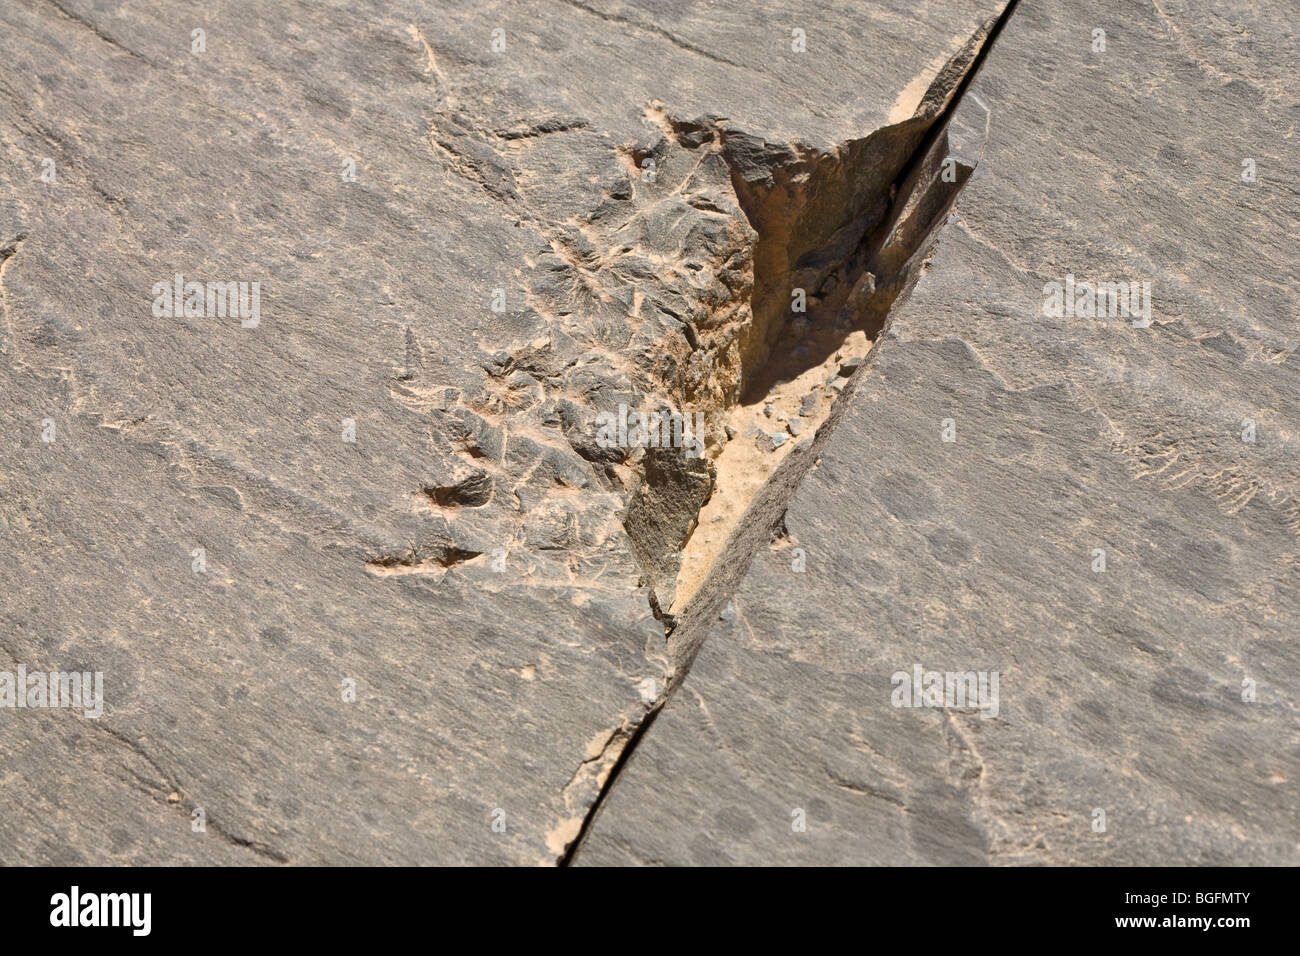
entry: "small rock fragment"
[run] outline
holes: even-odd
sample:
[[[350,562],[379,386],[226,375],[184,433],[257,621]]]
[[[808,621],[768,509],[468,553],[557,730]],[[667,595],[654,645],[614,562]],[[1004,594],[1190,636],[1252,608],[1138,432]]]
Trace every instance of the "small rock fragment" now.
[[[798,436],[801,432],[803,428],[803,420],[797,417],[792,417],[787,423],[787,428],[792,436]]]

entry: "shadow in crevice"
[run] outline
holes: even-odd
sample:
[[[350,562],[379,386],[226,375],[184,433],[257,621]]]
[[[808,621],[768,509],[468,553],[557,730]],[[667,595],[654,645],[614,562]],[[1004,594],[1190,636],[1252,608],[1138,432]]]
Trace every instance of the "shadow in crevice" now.
[[[755,144],[742,135],[727,138],[726,149],[739,202],[758,235],[752,303],[753,327],[742,361],[741,403],[757,401],[772,388],[826,362],[858,330],[871,342],[880,334],[893,303],[910,284],[928,252],[932,238],[974,168],[950,152],[948,129],[953,113],[998,24],[994,20],[976,33],[933,83],[914,117],[824,153]]]

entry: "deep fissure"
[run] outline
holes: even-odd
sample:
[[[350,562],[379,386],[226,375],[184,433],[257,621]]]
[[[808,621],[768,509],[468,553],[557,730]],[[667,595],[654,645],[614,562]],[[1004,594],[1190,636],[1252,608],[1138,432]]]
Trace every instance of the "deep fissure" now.
[[[774,416],[773,390],[835,367],[830,377],[844,379],[835,392],[849,395],[894,304],[916,280],[942,222],[975,167],[950,154],[948,132],[952,115],[1017,4],[1011,0],[1000,14],[982,26],[940,71],[911,118],[825,152],[787,145],[775,146],[708,120],[684,121],[661,117],[665,130],[688,143],[716,142],[729,167],[736,196],[756,235],[749,326],[741,330],[739,370],[728,407],[711,410],[728,418],[739,409],[761,405],[766,416]],[[652,609],[665,626],[672,665],[669,684],[629,737],[558,865],[567,866],[575,859],[607,797],[650,726],[688,672],[707,631],[759,547],[781,532],[785,506],[830,434],[844,403],[826,399],[810,442],[780,442],[787,450],[773,461],[722,540],[710,542],[702,582],[677,581],[675,573],[701,529],[699,518],[719,490],[719,465],[730,442],[750,440],[727,421],[728,440],[709,444],[703,468],[673,468],[666,449],[646,454],[641,485],[628,508],[625,525],[649,574]],[[666,600],[661,592],[665,555],[646,552],[665,545],[682,525],[688,527],[669,560],[675,575]],[[867,348],[844,366],[836,366],[856,335]],[[680,503],[664,535],[662,501]],[[693,349],[702,348],[698,329],[685,333]],[[637,509],[651,495],[661,507]],[[658,527],[658,540],[651,542],[643,530]],[[683,601],[674,601],[683,583],[688,585]],[[709,480],[702,496],[699,489],[703,473]]]

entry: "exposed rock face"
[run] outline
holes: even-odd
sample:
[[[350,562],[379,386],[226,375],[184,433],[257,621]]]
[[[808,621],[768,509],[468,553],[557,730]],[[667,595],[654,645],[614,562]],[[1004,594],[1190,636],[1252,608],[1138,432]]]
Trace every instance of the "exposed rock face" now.
[[[764,6],[727,0],[696,9],[571,0],[430,9],[426,4],[208,4],[201,14],[165,0],[113,10],[82,0],[20,0],[1,9],[0,151],[0,340],[7,439],[0,518],[0,670],[103,672],[103,716],[50,707],[0,708],[0,845],[29,863],[1082,862],[1295,862],[1297,540],[1293,278],[1296,199],[1281,15],[1242,11],[1232,23],[1161,3],[1152,11],[977,0]],[[1077,281],[1151,281],[1151,323],[1045,312],[1043,287]],[[915,666],[1001,678],[985,709],[894,706],[894,676]]]
[[[985,0],[933,5],[918,25],[908,4],[826,12],[811,4],[771,13],[738,3],[660,15],[617,4],[480,5],[434,12],[417,2],[360,10],[352,4],[103,5],[35,0],[4,5],[0,233],[7,447],[0,557],[4,667],[104,673],[104,716],[90,721],[67,709],[4,709],[0,737],[7,772],[0,840],[13,857],[43,862],[553,862],[567,852],[615,761],[674,675],[664,627],[679,548],[709,487],[724,415],[773,334],[750,311],[759,233],[741,203],[774,195],[768,179],[828,168],[843,144],[871,138],[896,168],[954,88],[949,75],[1001,4]],[[687,464],[635,444],[597,442],[596,416],[620,407],[710,415],[704,455]],[[869,228],[898,169],[883,167],[852,183],[851,233]],[[814,56],[793,50],[794,28],[812,31]],[[772,230],[791,228],[794,208],[771,215]],[[187,308],[185,282],[204,284]]]

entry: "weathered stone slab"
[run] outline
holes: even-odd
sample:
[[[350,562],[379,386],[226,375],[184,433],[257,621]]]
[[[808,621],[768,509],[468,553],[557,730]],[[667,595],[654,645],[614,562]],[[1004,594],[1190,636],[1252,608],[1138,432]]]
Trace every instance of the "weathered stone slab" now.
[[[104,672],[105,714],[96,721],[57,709],[0,709],[0,843],[8,860],[44,862],[536,863],[560,858],[672,668],[649,596],[661,559],[623,529],[640,474],[627,452],[593,445],[591,416],[619,404],[723,402],[737,384],[734,328],[747,328],[756,234],[737,202],[733,173],[761,192],[778,159],[822,164],[842,142],[870,138],[881,154],[902,161],[952,89],[944,71],[1002,5],[996,2],[755,5],[492,4],[111,4],[34,0],[0,7],[0,319],[3,352],[0,666]],[[205,283],[258,282],[258,307],[243,314],[207,286],[192,315],[171,307],[177,274]],[[862,231],[880,199],[866,188],[843,213]]]

